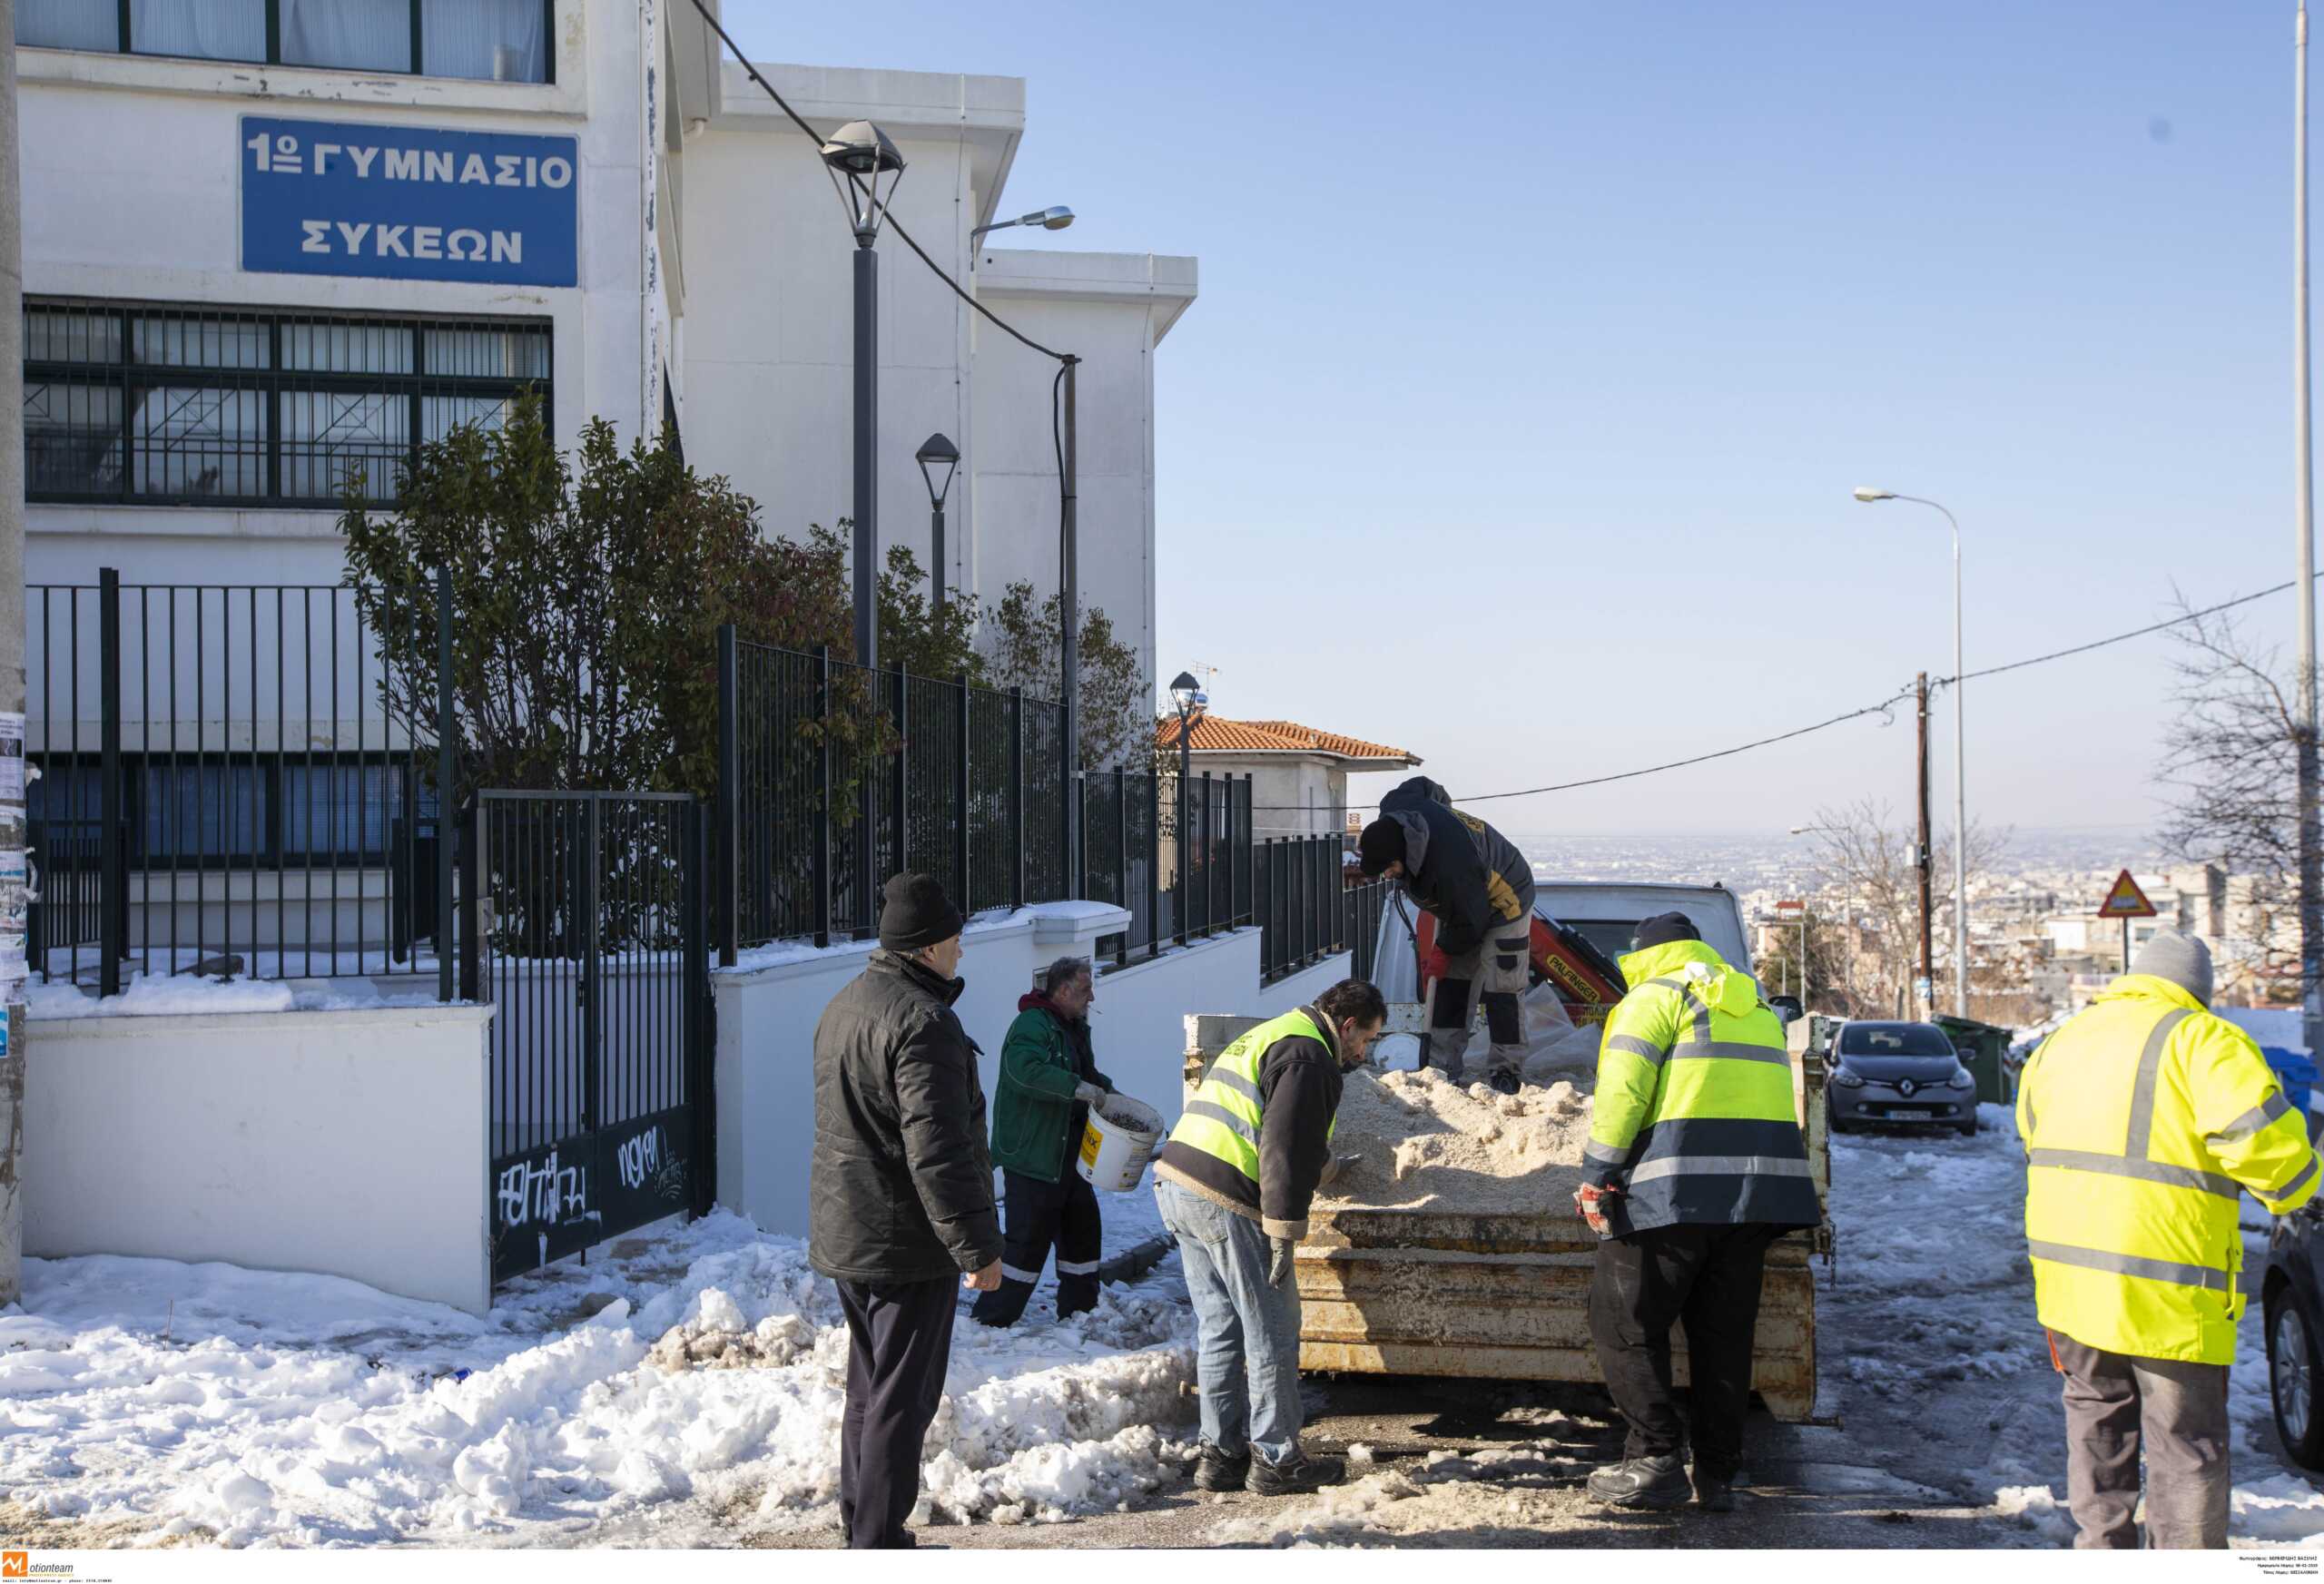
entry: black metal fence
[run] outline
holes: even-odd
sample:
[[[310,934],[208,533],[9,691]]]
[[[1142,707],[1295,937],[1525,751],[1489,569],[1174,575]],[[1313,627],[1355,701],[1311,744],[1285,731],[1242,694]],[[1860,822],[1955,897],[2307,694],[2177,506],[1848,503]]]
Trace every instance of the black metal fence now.
[[[1073,883],[1065,849],[1067,772],[1061,706],[1020,693],[857,666],[822,651],[803,653],[744,643],[722,631],[719,688],[721,802],[717,836],[715,928],[722,963],[733,966],[738,951],[783,939],[866,939],[876,932],[881,885],[895,872],[921,869],[942,877],[966,913],[1065,899]]]
[[[1343,892],[1345,921],[1342,936],[1351,954],[1351,977],[1371,980],[1377,960],[1382,920],[1397,889],[1393,881],[1376,880],[1347,885]]]
[[[1348,946],[1351,921],[1344,900],[1343,841],[1337,835],[1276,839],[1257,844],[1252,851],[1257,915],[1262,927],[1262,984],[1270,983],[1309,967]]]
[[[157,976],[192,971],[281,979],[435,974],[450,998],[455,920],[452,845],[442,840],[437,786],[451,782],[438,673],[383,688],[382,652],[425,653],[448,633],[448,587],[386,600],[344,585],[127,585],[108,569],[94,585],[33,585],[27,589],[27,812],[38,898],[29,917],[28,963],[43,978],[117,993],[125,968]],[[414,631],[375,632],[373,611],[399,612]]]

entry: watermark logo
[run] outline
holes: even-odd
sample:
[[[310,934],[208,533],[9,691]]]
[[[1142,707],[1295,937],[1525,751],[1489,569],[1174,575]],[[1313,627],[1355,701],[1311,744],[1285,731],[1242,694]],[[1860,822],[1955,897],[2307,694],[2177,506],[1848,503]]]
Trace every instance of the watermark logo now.
[[[11,1550],[0,1553],[0,1579],[29,1579],[31,1575],[29,1552]]]

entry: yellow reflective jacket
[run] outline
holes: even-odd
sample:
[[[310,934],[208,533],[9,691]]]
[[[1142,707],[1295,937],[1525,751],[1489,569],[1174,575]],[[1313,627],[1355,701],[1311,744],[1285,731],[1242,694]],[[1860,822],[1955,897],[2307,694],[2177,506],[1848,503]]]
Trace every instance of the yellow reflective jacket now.
[[[1756,981],[1699,941],[1676,941],[1627,954],[1620,964],[1630,989],[1604,1024],[1586,1170],[1620,1188],[1608,1214],[1614,1235],[1667,1225],[1762,1224],[1788,1227],[1817,1225],[1821,1215],[1795,1104],[1792,1068],[1780,1020],[1764,1002]]]
[[[2026,1228],[2042,1323],[2093,1348],[2139,1356],[2220,1364],[2232,1363],[2243,1297],[2238,1287],[2240,1192],[2249,1188],[2272,1215],[2290,1212],[2316,1193],[2319,1169],[2304,1116],[2291,1108],[2253,1039],[2174,983],[2151,975],[2123,975],[2039,1048],[2020,1075],[2016,1123],[2028,1153]]]

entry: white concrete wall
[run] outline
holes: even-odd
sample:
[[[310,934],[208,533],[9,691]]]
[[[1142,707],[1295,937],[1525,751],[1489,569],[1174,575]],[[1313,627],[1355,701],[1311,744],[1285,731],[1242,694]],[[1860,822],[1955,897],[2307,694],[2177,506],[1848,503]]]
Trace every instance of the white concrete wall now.
[[[487,1007],[430,1007],[341,1012],[100,1018],[38,1022],[29,1040],[25,1156],[25,1252],[42,1257],[123,1254],[341,1275],[399,1294],[484,1313],[490,1305],[487,1136]]]
[[[808,1229],[808,1179],[813,1136],[812,1033],[825,1002],[862,969],[870,946],[852,944],[772,967],[716,973],[719,1202],[749,1215],[765,1230],[804,1235]],[[1262,992],[1258,987],[1259,933],[1253,929],[1226,935],[1100,977],[1092,1029],[1097,1063],[1119,1087],[1176,1118],[1179,1107],[1185,1015],[1191,1012],[1270,1014],[1298,1004],[1341,977],[1328,962]],[[1121,929],[1122,911],[1078,902],[970,928],[961,969],[968,987],[957,1008],[969,1033],[984,1048],[980,1072],[990,1105],[996,1087],[999,1053],[1017,1003],[1039,967],[1068,952],[1088,955],[1097,939]]]

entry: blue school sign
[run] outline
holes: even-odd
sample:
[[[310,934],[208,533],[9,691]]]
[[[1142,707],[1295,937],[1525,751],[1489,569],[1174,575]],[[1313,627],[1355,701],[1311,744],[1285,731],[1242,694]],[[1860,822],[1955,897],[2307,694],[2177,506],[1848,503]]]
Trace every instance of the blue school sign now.
[[[577,283],[577,142],[572,137],[508,134],[247,116],[241,119],[241,264],[245,271],[561,287]]]

